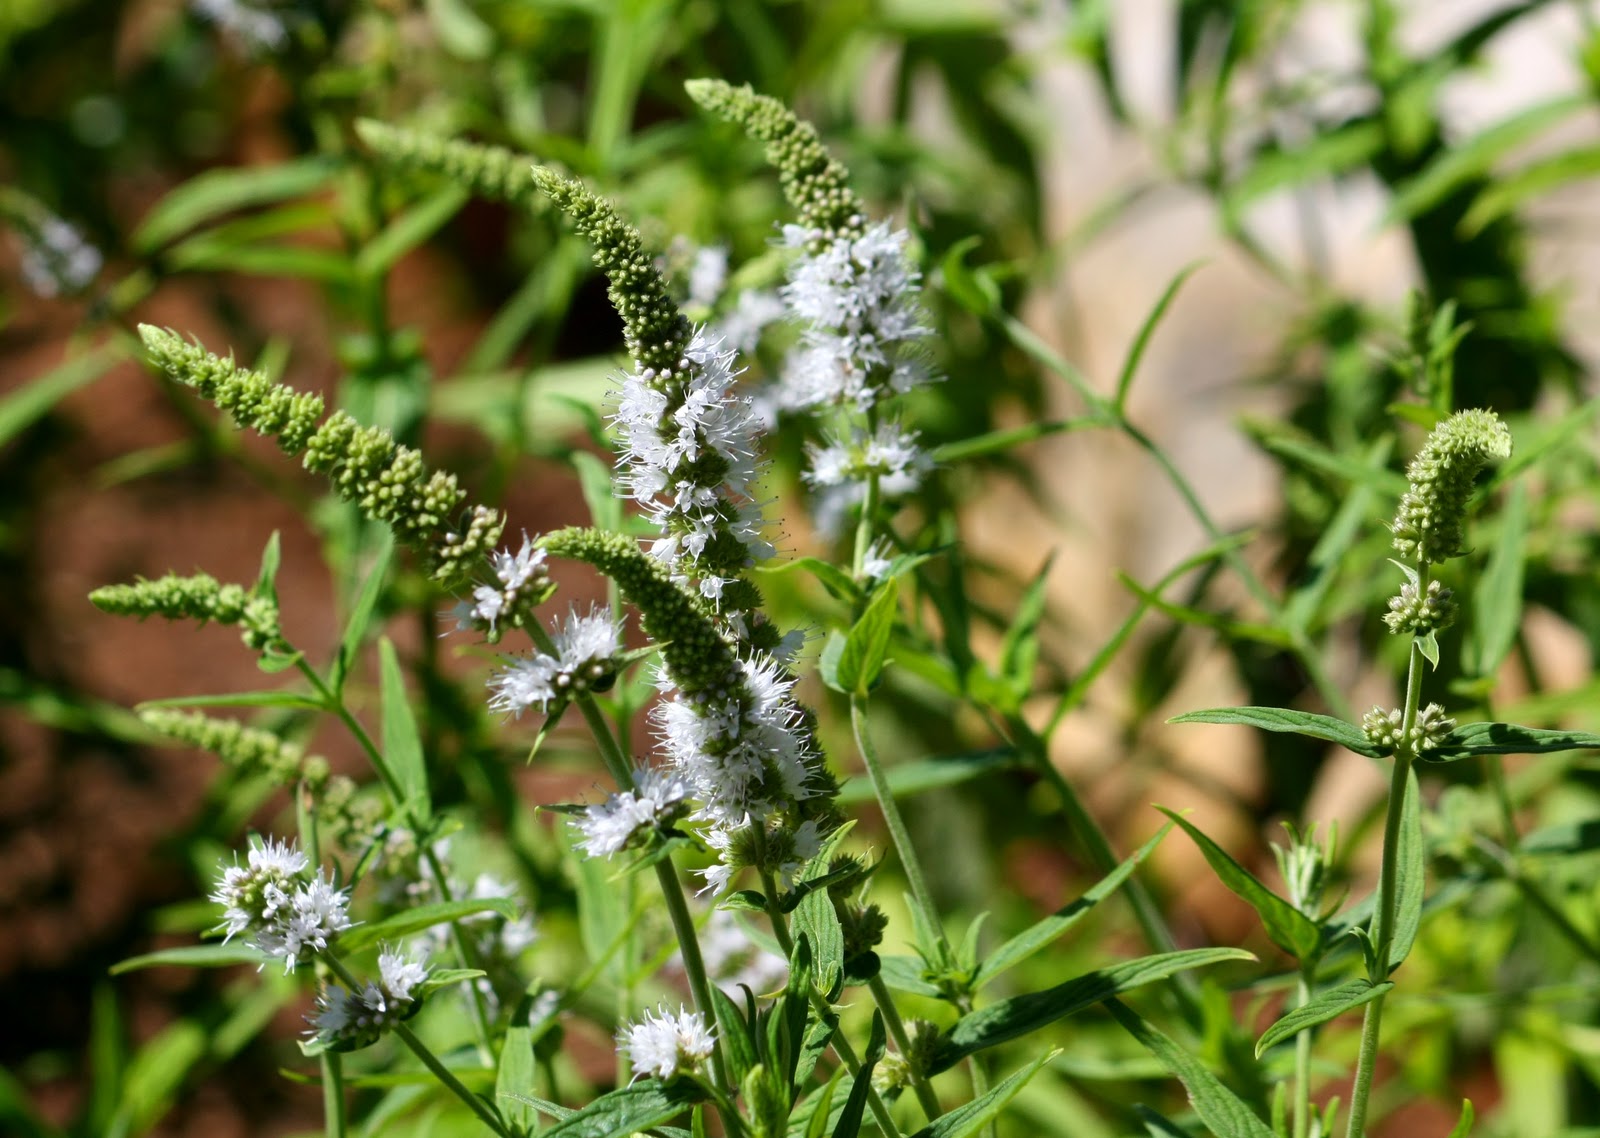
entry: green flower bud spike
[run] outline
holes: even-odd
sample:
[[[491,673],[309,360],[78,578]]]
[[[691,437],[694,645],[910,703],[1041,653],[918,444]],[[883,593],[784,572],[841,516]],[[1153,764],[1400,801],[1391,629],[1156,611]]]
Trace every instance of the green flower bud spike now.
[[[672,300],[665,281],[636,228],[622,219],[614,208],[581,183],[541,167],[534,167],[530,175],[539,188],[572,220],[574,227],[592,243],[594,262],[608,278],[610,298],[623,321],[626,347],[639,368],[669,373],[679,366],[691,339],[691,328]]]
[[[322,756],[306,754],[304,748],[273,733],[230,720],[215,719],[199,713],[162,708],[140,710],[140,717],[147,726],[169,738],[212,753],[247,776],[268,778],[281,786],[303,781],[313,793],[320,791],[330,779],[329,765]]]
[[[191,387],[229,413],[237,424],[273,438],[286,453],[303,456],[305,468],[328,476],[337,492],[371,517],[391,526],[398,540],[424,554],[434,578],[447,588],[460,585],[498,541],[504,522],[497,513],[479,505],[468,512],[464,526],[451,525],[467,497],[452,474],[428,471],[418,451],[398,444],[386,430],[362,426],[341,410],[318,425],[325,404],[320,396],[296,390],[206,351],[170,331],[141,324],[139,330],[152,361],[174,380]]]
[[[356,132],[369,149],[385,164],[400,170],[417,170],[437,174],[483,198],[505,202],[534,211],[543,210],[544,201],[530,172],[532,158],[504,148],[451,140],[393,127],[373,120],[362,119],[356,122]]]
[[[642,629],[659,647],[671,678],[687,696],[719,689],[738,682],[742,674],[734,655],[718,631],[713,618],[696,598],[672,581],[666,566],[643,551],[632,537],[589,529],[569,528],[547,534],[541,544],[551,555],[587,562],[614,581],[621,592],[640,612]]]
[[[155,580],[139,580],[133,584],[106,586],[93,591],[88,599],[99,608],[114,615],[133,616],[143,619],[155,615],[169,620],[190,619],[239,627],[245,645],[255,651],[286,649],[280,630],[278,606],[270,597],[256,594],[237,584],[224,585],[205,573],[183,578],[170,574]]]
[[[1512,445],[1510,432],[1494,413],[1479,408],[1458,412],[1436,426],[1407,470],[1408,485],[1392,527],[1395,549],[1421,563],[1438,563],[1465,553],[1463,532],[1466,509],[1476,475],[1490,463],[1510,457]]]
[[[859,236],[864,229],[867,209],[850,188],[848,170],[827,152],[813,126],[798,117],[779,100],[755,93],[749,86],[735,87],[721,80],[699,78],[685,83],[686,90],[696,103],[718,117],[740,126],[752,137],[766,144],[767,161],[777,170],[787,198],[799,214],[802,226],[822,232],[824,244],[843,236]]]

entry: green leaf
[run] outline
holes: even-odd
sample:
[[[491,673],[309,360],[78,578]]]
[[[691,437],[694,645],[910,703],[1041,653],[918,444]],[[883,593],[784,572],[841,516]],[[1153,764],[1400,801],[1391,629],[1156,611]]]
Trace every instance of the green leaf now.
[[[1098,416],[1084,416],[1072,419],[1037,422],[1018,427],[999,429],[966,439],[944,444],[934,449],[931,454],[933,461],[941,466],[1008,451],[1025,444],[1060,433],[1107,426],[1107,420]]]
[[[1358,978],[1322,993],[1277,1020],[1260,1038],[1254,1048],[1257,1059],[1269,1048],[1307,1029],[1324,1023],[1351,1009],[1364,1005],[1394,987],[1393,982],[1386,981],[1375,985],[1367,978]]]
[[[1600,146],[1586,145],[1536,161],[1489,181],[1462,217],[1457,230],[1462,236],[1470,239],[1495,222],[1519,209],[1533,198],[1571,182],[1600,175]]]
[[[1051,1050],[1039,1056],[1026,1066],[1000,1082],[983,1095],[946,1113],[916,1133],[911,1138],[967,1138],[992,1121],[1040,1069],[1059,1054],[1059,1050]]]
[[[1451,731],[1438,748],[1423,753],[1422,758],[1431,761],[1448,761],[1475,755],[1508,754],[1543,754],[1577,750],[1600,749],[1600,736],[1589,732],[1538,729],[1497,722],[1479,722],[1462,725]]]
[[[1252,954],[1235,948],[1209,948],[1152,955],[1090,972],[1052,988],[1007,999],[962,1016],[945,1035],[928,1067],[930,1075],[943,1071],[973,1053],[1032,1032],[1063,1017],[1085,1009],[1121,993],[1190,969],[1230,960],[1255,960]]]
[[[628,1138],[635,1133],[667,1122],[703,1099],[699,1089],[689,1079],[679,1079],[664,1084],[658,1078],[639,1081],[610,1092],[569,1115],[543,1134],[544,1138]]]
[[[342,692],[344,682],[363,644],[385,584],[394,549],[393,533],[386,526],[376,531],[376,546],[367,576],[352,608],[332,667],[329,685],[335,693]]]
[[[1281,708],[1248,706],[1243,707],[1199,710],[1185,713],[1169,719],[1169,723],[1203,723],[1240,724],[1274,732],[1295,733],[1336,743],[1354,752],[1370,757],[1382,757],[1387,752],[1372,745],[1360,728],[1330,716]]]
[[[623,517],[622,501],[617,495],[611,465],[590,452],[575,449],[566,457],[578,476],[581,490],[595,528],[610,532],[621,532]]]
[[[0,399],[0,448],[4,446],[45,415],[63,398],[98,378],[129,355],[126,346],[120,341],[110,341],[93,351],[69,359],[42,375],[29,381]]]
[[[1056,555],[1052,551],[1025,591],[1001,645],[998,671],[1012,698],[1012,707],[1006,710],[1014,710],[1032,689],[1034,669],[1038,653],[1038,629],[1045,613],[1047,580]]]
[[[407,812],[418,826],[425,825],[432,812],[426,769],[420,733],[408,699],[404,678],[393,643],[386,636],[379,639],[380,681],[382,704],[382,751],[395,782],[399,799],[394,806]]]
[[[940,998],[942,994],[938,987],[924,979],[924,966],[920,958],[903,955],[879,955],[879,975],[889,987],[895,990],[934,999]]]
[[[1314,179],[1339,176],[1364,167],[1383,150],[1385,142],[1382,126],[1375,121],[1358,121],[1343,126],[1319,132],[1304,145],[1292,149],[1268,151],[1254,157],[1240,178],[1226,190],[1223,200],[1227,210],[1234,215],[1255,200],[1270,193],[1303,184]]]
[[[730,1080],[735,1085],[741,1084],[748,1073],[759,1061],[757,1046],[749,1025],[754,1022],[753,1014],[755,1010],[752,999],[748,1017],[720,987],[712,984],[711,996],[714,1007],[718,1037],[730,1062]]]
[[[321,699],[310,695],[287,691],[255,691],[223,694],[172,697],[142,702],[136,706],[138,710],[175,707],[272,707],[314,710],[327,710]]]
[[[181,234],[217,216],[241,208],[295,198],[320,190],[331,183],[340,166],[326,157],[311,157],[261,166],[213,170],[186,181],[159,201],[148,213],[130,240],[135,253],[147,254]]]
[[[975,270],[966,263],[966,256],[983,242],[979,235],[972,235],[958,241],[948,249],[941,263],[941,273],[944,289],[951,298],[968,311],[980,316],[999,308],[1001,297],[992,276],[982,270]]]
[[[874,1009],[867,1051],[853,1080],[850,1092],[833,1133],[833,1138],[857,1138],[872,1085],[871,1081],[873,1071],[886,1050],[886,1038],[884,1022],[881,1013]]]
[[[521,1132],[527,1132],[536,1124],[537,1116],[533,1108],[518,1097],[535,1086],[536,1068],[531,1029],[525,1026],[507,1028],[498,1057],[495,1096],[502,1117],[514,1128]]]
[[[887,770],[886,776],[891,796],[897,799],[936,789],[959,785],[976,778],[1018,768],[1024,764],[1015,751],[1002,748],[965,755],[938,756],[899,764]],[[863,778],[852,778],[844,783],[836,800],[843,806],[876,801],[870,781]]]
[[[806,556],[759,570],[765,573],[774,575],[802,569],[816,578],[834,598],[853,603],[861,597],[861,588],[845,571],[818,557]]]
[[[1475,1122],[1475,1110],[1472,1103],[1469,1099],[1463,1099],[1458,1121],[1449,1133],[1446,1138],[1468,1138]]]
[[[837,657],[831,686],[845,694],[864,696],[881,674],[891,633],[898,614],[898,580],[892,579],[878,585],[865,610],[847,635]]]
[[[1202,266],[1203,262],[1195,261],[1184,267],[1175,275],[1143,322],[1131,346],[1120,373],[1112,403],[1118,414],[1124,413],[1127,398],[1133,381],[1150,340],[1182,286]]]
[[[1463,665],[1472,676],[1491,677],[1509,654],[1521,622],[1525,548],[1528,531],[1528,497],[1524,484],[1516,483],[1508,495],[1500,515],[1500,534],[1474,590],[1472,609],[1473,621],[1470,634],[1463,642]]]
[[[396,941],[431,927],[485,913],[495,913],[510,921],[518,915],[517,903],[508,898],[476,898],[434,903],[406,910],[383,920],[358,925],[341,934],[338,941],[339,950],[352,953],[384,941]]]
[[[1541,856],[1568,856],[1600,849],[1600,819],[1587,819],[1582,821],[1541,828],[1530,833],[1520,841],[1518,852],[1526,855]]]
[[[1217,1138],[1275,1138],[1271,1129],[1241,1100],[1218,1080],[1196,1057],[1148,1024],[1117,1000],[1108,1000],[1106,1006],[1111,1015],[1137,1040],[1157,1057],[1167,1069],[1184,1085],[1196,1114]]]
[[[1004,971],[1018,964],[1063,935],[1088,913],[1100,901],[1109,896],[1126,881],[1136,867],[1149,855],[1171,830],[1171,823],[1163,827],[1140,848],[1076,900],[1007,941],[981,961],[971,983],[972,990],[976,991]]]
[[[357,275],[370,279],[379,277],[390,269],[404,255],[424,242],[449,221],[469,201],[470,193],[451,184],[437,191],[393,220],[359,251],[355,264]]]
[[[1281,949],[1303,963],[1312,963],[1320,953],[1321,943],[1320,931],[1314,922],[1270,890],[1211,839],[1186,819],[1170,809],[1159,806],[1157,808],[1185,831],[1197,845],[1210,866],[1227,888],[1250,904],[1260,917],[1270,939]]]
[[[829,1001],[837,996],[841,985],[845,949],[842,929],[828,889],[823,887],[809,889],[794,909],[794,935],[805,934],[811,947],[810,962],[816,987]],[[828,838],[819,853],[806,864],[799,885],[827,877],[830,860],[848,832],[848,827],[842,827]]]
[[[1587,107],[1590,101],[1584,95],[1567,95],[1535,105],[1491,126],[1464,142],[1440,149],[1437,157],[1415,178],[1397,189],[1383,224],[1408,221],[1433,209],[1453,193],[1482,177],[1500,157],[1566,117]]]
[[[118,975],[154,967],[171,966],[205,968],[227,967],[244,964],[259,966],[272,960],[267,955],[244,943],[229,942],[225,944],[207,944],[174,947],[125,959],[111,966],[109,974]]]
[[[1414,768],[1408,774],[1406,795],[1402,808],[1397,854],[1395,930],[1389,953],[1388,969],[1391,974],[1407,957],[1415,941],[1422,919],[1426,888],[1426,850],[1421,820],[1420,788]]]
[[[258,595],[269,597],[276,602],[277,598],[275,583],[281,563],[281,548],[280,531],[274,530],[264,547],[254,592]]]

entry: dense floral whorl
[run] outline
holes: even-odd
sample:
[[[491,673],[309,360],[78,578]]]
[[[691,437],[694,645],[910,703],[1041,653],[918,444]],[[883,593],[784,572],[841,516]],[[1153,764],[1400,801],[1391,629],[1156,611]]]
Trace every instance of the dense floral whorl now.
[[[1436,426],[1406,471],[1408,484],[1392,526],[1395,549],[1424,563],[1437,563],[1463,554],[1465,512],[1477,474],[1493,461],[1509,458],[1513,444],[1508,429],[1493,412],[1480,409],[1459,411]]]

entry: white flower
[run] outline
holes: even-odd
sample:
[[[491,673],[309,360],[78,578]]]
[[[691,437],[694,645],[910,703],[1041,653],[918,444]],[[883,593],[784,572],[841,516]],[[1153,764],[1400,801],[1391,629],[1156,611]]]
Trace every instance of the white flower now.
[[[479,584],[473,588],[471,600],[459,602],[449,613],[457,622],[457,631],[484,629],[495,632],[500,619],[508,613],[516,613],[519,605],[535,599],[548,583],[547,553],[543,548],[535,547],[525,532],[521,548],[514,555],[509,549],[496,551],[490,555],[490,563],[496,579],[494,584]]]
[[[315,876],[307,877],[308,861],[304,854],[286,843],[270,841],[251,849],[246,866],[227,867],[211,899],[223,906],[227,938],[248,931],[254,946],[268,955],[284,957],[286,971],[291,970],[307,950],[323,951],[338,933],[350,927],[347,891],[335,888],[319,869]]]
[[[705,246],[697,250],[689,271],[687,300],[689,304],[708,308],[714,305],[722,292],[727,278],[729,251],[726,246]]]
[[[787,309],[778,293],[766,290],[747,290],[740,293],[732,309],[717,320],[711,333],[721,337],[724,343],[739,353],[748,354],[755,351],[765,328],[783,317]]]
[[[385,992],[394,1000],[411,1001],[413,990],[427,979],[428,969],[424,960],[415,960],[392,949],[381,952],[378,960],[382,986]]]
[[[103,264],[102,253],[89,243],[75,226],[59,218],[50,216],[41,221],[23,253],[19,266],[23,280],[36,295],[48,299],[59,295],[80,292],[92,282]]]
[[[893,422],[885,422],[870,434],[858,428],[852,430],[848,438],[834,441],[825,446],[809,448],[812,469],[806,475],[807,481],[819,488],[835,487],[854,482],[864,483],[870,474],[877,474],[880,492],[887,497],[901,496],[915,490],[932,466],[932,460],[918,444],[915,432],[906,431]]]
[[[352,992],[339,985],[328,985],[317,999],[317,1014],[309,1018],[316,1036],[325,1042],[351,1048],[368,1045],[411,1013],[415,1000],[413,991],[427,979],[428,971],[426,964],[387,948],[379,956],[380,982],[366,981],[359,990]]]
[[[688,783],[678,775],[648,767],[635,768],[633,789],[612,793],[604,802],[590,807],[573,821],[582,836],[577,845],[591,856],[608,857],[625,848],[638,836],[647,830],[672,824],[687,812],[686,800],[690,789]]]
[[[626,1025],[617,1035],[619,1052],[626,1055],[632,1065],[635,1079],[652,1076],[665,1080],[692,1069],[709,1058],[715,1047],[714,1035],[701,1013],[688,1011],[681,1006],[678,1013],[671,1013],[663,1003],[656,1014],[646,1011],[640,1022]]]
[[[530,657],[514,658],[490,679],[491,696],[490,709],[516,715],[536,705],[542,710],[548,710],[551,703],[563,701],[574,692],[584,691],[614,672],[614,658],[621,652],[621,630],[608,611],[596,607],[583,616],[571,608],[564,626],[554,631],[551,638],[556,654],[539,653]]]
[[[886,578],[892,566],[893,560],[891,556],[892,550],[885,541],[877,541],[870,546],[862,562],[862,574],[865,579],[871,581],[880,581]]]

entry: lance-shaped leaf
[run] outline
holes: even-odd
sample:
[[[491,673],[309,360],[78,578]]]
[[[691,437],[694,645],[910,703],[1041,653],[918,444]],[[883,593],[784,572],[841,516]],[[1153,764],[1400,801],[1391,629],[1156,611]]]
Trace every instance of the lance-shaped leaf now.
[[[1249,903],[1261,918],[1267,934],[1274,944],[1300,961],[1311,962],[1320,954],[1321,936],[1317,924],[1294,907],[1291,903],[1275,894],[1210,838],[1183,817],[1164,807],[1157,807],[1193,839],[1215,873],[1230,890]]]
[[[546,1138],[623,1138],[666,1122],[682,1113],[703,1097],[699,1089],[691,1080],[678,1079],[666,1084],[656,1078],[636,1082],[608,1093],[568,1116],[544,1134]]]
[[[1350,750],[1369,757],[1380,757],[1389,752],[1373,745],[1358,726],[1329,716],[1283,708],[1248,706],[1242,707],[1201,710],[1185,713],[1170,719],[1169,723],[1210,723],[1247,725],[1274,732],[1299,734],[1340,744]]]
[[[1034,1075],[1060,1052],[1053,1050],[1040,1056],[978,1098],[950,1111],[914,1134],[911,1138],[967,1138],[994,1119]]]
[[[1272,1130],[1236,1095],[1225,1086],[1195,1057],[1116,1000],[1108,1000],[1107,1007],[1114,1018],[1161,1062],[1184,1086],[1197,1115],[1217,1138],[1275,1138]]]
[[[267,955],[243,942],[232,942],[223,944],[211,944],[180,946],[156,951],[123,960],[111,966],[110,973],[116,975],[153,967],[171,966],[211,968],[247,964],[259,966],[270,959]]]
[[[1361,1006],[1382,995],[1394,986],[1392,982],[1386,981],[1375,985],[1367,978],[1358,978],[1322,993],[1279,1019],[1259,1038],[1254,1051],[1258,1058],[1269,1048],[1307,1029],[1324,1023],[1351,1009]]]
[[[1087,914],[1098,902],[1115,892],[1172,829],[1169,824],[1076,900],[1009,940],[981,961],[971,985],[974,991],[980,988],[1002,972],[1026,959],[1065,933]]]
[[[1408,956],[1417,935],[1423,914],[1426,885],[1426,850],[1421,821],[1420,788],[1414,768],[1408,775],[1406,798],[1403,802],[1397,854],[1395,930],[1389,953],[1388,969],[1391,973]]]
[[[1234,948],[1210,948],[1151,955],[1088,973],[1055,987],[1003,1000],[963,1016],[947,1032],[929,1064],[930,1075],[949,1068],[970,1054],[1030,1033],[1046,1025],[1125,992],[1185,970],[1228,960],[1255,960],[1253,954]]]
[[[897,614],[898,580],[892,579],[880,584],[861,616],[848,633],[836,657],[824,663],[823,678],[830,686],[846,694],[863,695],[875,684],[884,666],[890,636]]]
[[[476,898],[429,904],[410,909],[380,921],[359,925],[341,934],[338,943],[341,951],[354,952],[382,941],[395,941],[434,926],[489,912],[497,913],[509,920],[517,918],[517,908],[514,901],[504,898]]]
[[[1539,729],[1499,722],[1480,722],[1461,725],[1449,733],[1437,748],[1425,752],[1421,757],[1430,761],[1446,761],[1477,755],[1506,754],[1543,754],[1575,750],[1600,749],[1600,735],[1587,732]]]
[[[408,812],[417,825],[425,824],[432,811],[425,763],[420,733],[407,697],[403,674],[394,645],[387,637],[381,637],[379,643],[383,754],[396,785],[395,790],[399,797],[394,806]]]
[[[857,1138],[863,1118],[868,1096],[872,1088],[872,1073],[886,1051],[886,1039],[885,1026],[881,1014],[874,1010],[867,1051],[854,1078],[848,1098],[833,1133],[833,1138]]]

